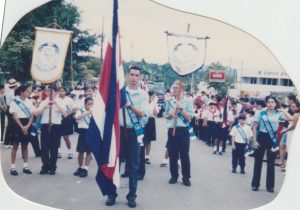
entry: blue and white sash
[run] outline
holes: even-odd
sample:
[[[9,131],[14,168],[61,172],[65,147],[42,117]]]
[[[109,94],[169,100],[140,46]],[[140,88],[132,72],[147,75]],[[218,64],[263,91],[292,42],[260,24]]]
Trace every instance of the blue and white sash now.
[[[67,113],[70,113],[71,111],[70,107],[67,105],[66,104]]]
[[[277,152],[275,151],[279,150],[279,147],[276,135],[276,133],[273,128],[268,118],[267,113],[266,111],[261,111],[260,114],[265,127],[266,127],[266,129],[270,137],[273,142],[271,151],[273,152]]]
[[[235,125],[235,126],[237,130],[241,136],[244,142],[247,143],[247,137],[244,130],[240,125],[241,124],[239,124]]]
[[[193,130],[193,127],[191,126],[189,121],[185,118],[181,112],[177,112],[177,115],[188,128],[189,132],[189,136],[191,140],[195,140],[196,138],[196,136]],[[172,100],[170,100],[168,101],[171,108],[174,109],[174,108],[171,103],[170,101]]]
[[[87,125],[89,126],[91,120],[91,116],[87,115],[83,117],[84,120]],[[84,113],[84,110],[82,109],[80,109],[81,113]]]
[[[142,146],[144,145],[143,142],[144,132],[143,127],[140,122],[138,118],[135,113],[130,110],[131,109],[126,109],[130,117],[130,119],[134,127],[135,132],[137,137],[137,140],[141,147]],[[128,92],[126,90],[126,93],[130,102],[131,105],[133,105],[133,103],[130,96]]]
[[[24,103],[19,100],[15,99],[13,99],[13,100],[19,108],[23,111],[27,118],[30,118],[31,114],[29,110]]]
[[[30,119],[31,115],[30,111],[29,110],[23,102],[19,100],[15,99],[13,99],[13,100],[16,104],[22,111],[26,116],[26,117]],[[36,136],[37,132],[37,130],[33,125],[30,130],[30,134],[33,136]]]

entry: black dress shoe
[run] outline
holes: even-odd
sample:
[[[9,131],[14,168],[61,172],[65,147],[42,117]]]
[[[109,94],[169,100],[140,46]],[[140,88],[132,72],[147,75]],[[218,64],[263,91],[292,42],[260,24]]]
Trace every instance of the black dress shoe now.
[[[117,196],[115,195],[108,195],[105,205],[106,203],[106,206],[111,206],[115,204],[115,200]]]
[[[48,173],[48,169],[42,167],[42,168],[39,174],[42,175],[44,175]]]
[[[121,174],[121,177],[124,178],[129,177],[129,174],[127,172],[123,172],[125,173]]]
[[[146,158],[145,160],[145,164],[151,164],[150,160],[148,159],[150,158]]]
[[[18,174],[17,170],[14,168],[12,169],[10,169],[10,174],[14,176],[17,176]]]
[[[165,163],[162,163],[161,162],[160,167],[165,167],[169,164]]]
[[[32,172],[29,168],[25,167],[24,169],[23,167],[23,173],[30,174],[32,174]]]
[[[79,176],[81,172],[82,168],[79,167],[73,174],[75,176]]]
[[[232,169],[232,173],[236,173],[236,169]]]
[[[189,179],[182,179],[184,185],[187,186],[191,186],[191,183]]]
[[[177,183],[177,178],[172,177],[169,181],[169,184],[173,184]]]
[[[245,170],[243,169],[241,169],[240,173],[243,174],[245,174]]]
[[[54,170],[50,170],[49,173],[51,175],[55,175],[56,173],[56,171]]]
[[[252,191],[258,191],[258,187],[256,187],[252,186]]]
[[[135,208],[136,206],[136,202],[134,198],[129,198],[128,201],[128,206],[131,208]]]
[[[274,189],[272,188],[267,188],[267,191],[271,193],[274,193]]]
[[[85,169],[82,169],[79,176],[82,178],[85,177],[87,177],[88,173],[89,172]]]

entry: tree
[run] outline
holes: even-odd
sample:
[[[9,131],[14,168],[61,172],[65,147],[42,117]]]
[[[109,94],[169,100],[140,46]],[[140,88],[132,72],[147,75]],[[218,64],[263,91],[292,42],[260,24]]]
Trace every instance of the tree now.
[[[42,27],[49,26],[55,18],[59,26],[63,29],[73,31],[72,40],[72,54],[73,66],[78,65],[81,60],[79,54],[82,52],[90,52],[92,47],[95,45],[98,36],[94,35],[90,35],[88,31],[83,31],[77,28],[81,20],[81,16],[78,8],[75,6],[62,0],[54,0],[32,11],[23,17],[14,27],[0,51],[0,58],[1,56],[0,66],[1,70],[10,72],[9,76],[15,78],[20,81],[24,82],[31,79],[30,72],[34,35],[34,27]],[[70,62],[70,52],[68,52],[63,76],[65,81],[70,79],[70,71],[71,67]],[[75,72],[79,68],[74,68]]]
[[[217,62],[209,65],[207,69],[204,73],[204,81],[209,81],[209,71],[212,70],[216,71],[221,70],[225,71],[225,82],[208,82],[208,87],[214,87],[217,91],[219,96],[225,97],[227,93],[229,87],[230,87],[233,80],[232,81],[232,76],[230,71],[227,70],[229,69],[221,64],[222,63]]]

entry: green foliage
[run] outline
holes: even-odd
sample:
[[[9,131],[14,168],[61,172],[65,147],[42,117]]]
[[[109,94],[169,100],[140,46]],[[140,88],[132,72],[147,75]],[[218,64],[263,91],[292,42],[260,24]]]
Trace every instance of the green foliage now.
[[[232,76],[231,71],[228,70],[228,67],[222,65],[222,64],[218,62],[216,63],[212,63],[203,74],[203,80],[205,81],[209,81],[209,71],[212,70],[216,71],[221,70],[225,71],[225,82],[208,82],[208,87],[213,87],[218,91],[218,95],[222,96],[222,97],[226,96],[228,89],[232,84],[234,80],[233,75]]]
[[[55,18],[59,26],[63,29],[73,31],[72,38],[73,38],[72,47],[72,54],[73,66],[79,65],[81,60],[79,53],[84,52],[90,52],[92,47],[96,44],[97,36],[95,35],[90,35],[88,31],[82,31],[77,28],[81,20],[81,16],[78,8],[75,6],[62,0],[53,0],[46,4],[43,5],[27,14],[17,23],[9,35],[0,51],[0,68],[2,71],[9,72],[8,77],[13,77],[23,82],[31,79],[30,72],[34,35],[35,31],[34,27],[45,27],[50,25]],[[71,67],[70,63],[71,61],[70,48],[67,56],[63,78],[65,81],[71,79]],[[79,68],[75,67],[74,70],[74,75],[78,75]]]

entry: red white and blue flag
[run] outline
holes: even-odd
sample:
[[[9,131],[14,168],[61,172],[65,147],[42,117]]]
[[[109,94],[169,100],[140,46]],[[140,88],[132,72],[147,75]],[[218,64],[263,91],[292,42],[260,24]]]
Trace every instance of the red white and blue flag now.
[[[86,141],[97,162],[99,168],[96,177],[97,183],[103,195],[111,194],[115,192],[116,187],[118,187],[120,182],[119,169],[120,134],[120,130],[119,115],[120,107],[124,105],[126,101],[124,82],[124,74],[121,57],[120,46],[120,40],[118,22],[118,4],[117,0],[114,0],[113,32],[112,37],[112,44],[108,43],[105,56],[103,61],[99,78],[99,84],[97,96],[95,97],[94,102],[92,117],[86,137]]]
[[[231,104],[229,97],[229,94],[227,93],[226,97],[223,102],[223,126],[221,127],[227,127],[229,125],[228,118],[228,106],[232,105]]]

